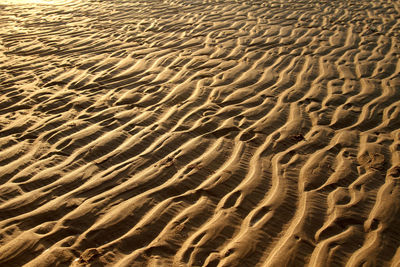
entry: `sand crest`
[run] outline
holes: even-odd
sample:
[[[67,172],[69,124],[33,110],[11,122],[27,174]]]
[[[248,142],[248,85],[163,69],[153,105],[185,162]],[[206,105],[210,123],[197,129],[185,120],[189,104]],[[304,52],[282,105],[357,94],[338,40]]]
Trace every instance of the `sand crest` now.
[[[77,0],[48,0],[35,3],[8,0],[0,5],[0,266],[368,266],[400,266],[400,5],[398,1],[319,1],[117,0],[113,1]]]

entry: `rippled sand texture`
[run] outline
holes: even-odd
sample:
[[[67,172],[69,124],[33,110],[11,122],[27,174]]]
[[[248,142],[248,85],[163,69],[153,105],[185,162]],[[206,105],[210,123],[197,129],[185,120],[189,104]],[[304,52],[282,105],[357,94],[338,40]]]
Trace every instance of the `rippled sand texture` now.
[[[242,266],[400,266],[400,2],[392,1],[110,1],[71,1],[66,5],[2,5],[0,11],[1,37],[0,60],[0,266]]]

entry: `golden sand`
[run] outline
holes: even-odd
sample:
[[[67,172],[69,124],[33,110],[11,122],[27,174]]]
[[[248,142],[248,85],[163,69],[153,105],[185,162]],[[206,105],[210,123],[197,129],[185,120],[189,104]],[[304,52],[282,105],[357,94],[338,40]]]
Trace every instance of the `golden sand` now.
[[[284,1],[110,0],[28,1],[8,0],[0,5],[0,266],[239,266],[349,266],[400,266],[400,1]]]

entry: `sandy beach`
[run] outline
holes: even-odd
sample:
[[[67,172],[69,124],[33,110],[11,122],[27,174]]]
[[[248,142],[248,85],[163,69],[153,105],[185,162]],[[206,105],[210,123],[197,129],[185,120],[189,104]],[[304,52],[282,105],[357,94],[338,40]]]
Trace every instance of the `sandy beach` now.
[[[258,266],[267,267],[296,266],[399,267],[400,260],[400,1],[344,1],[302,0],[298,1],[164,0],[6,0],[0,2],[0,267],[36,266],[40,267],[69,266],[219,266]]]

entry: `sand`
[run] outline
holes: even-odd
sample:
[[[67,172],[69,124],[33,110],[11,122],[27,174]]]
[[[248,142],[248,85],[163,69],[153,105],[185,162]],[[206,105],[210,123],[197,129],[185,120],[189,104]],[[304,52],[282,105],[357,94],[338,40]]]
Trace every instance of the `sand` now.
[[[19,1],[9,0],[0,5],[0,266],[368,266],[400,266],[400,1],[263,1],[131,0],[99,1],[91,0]]]

